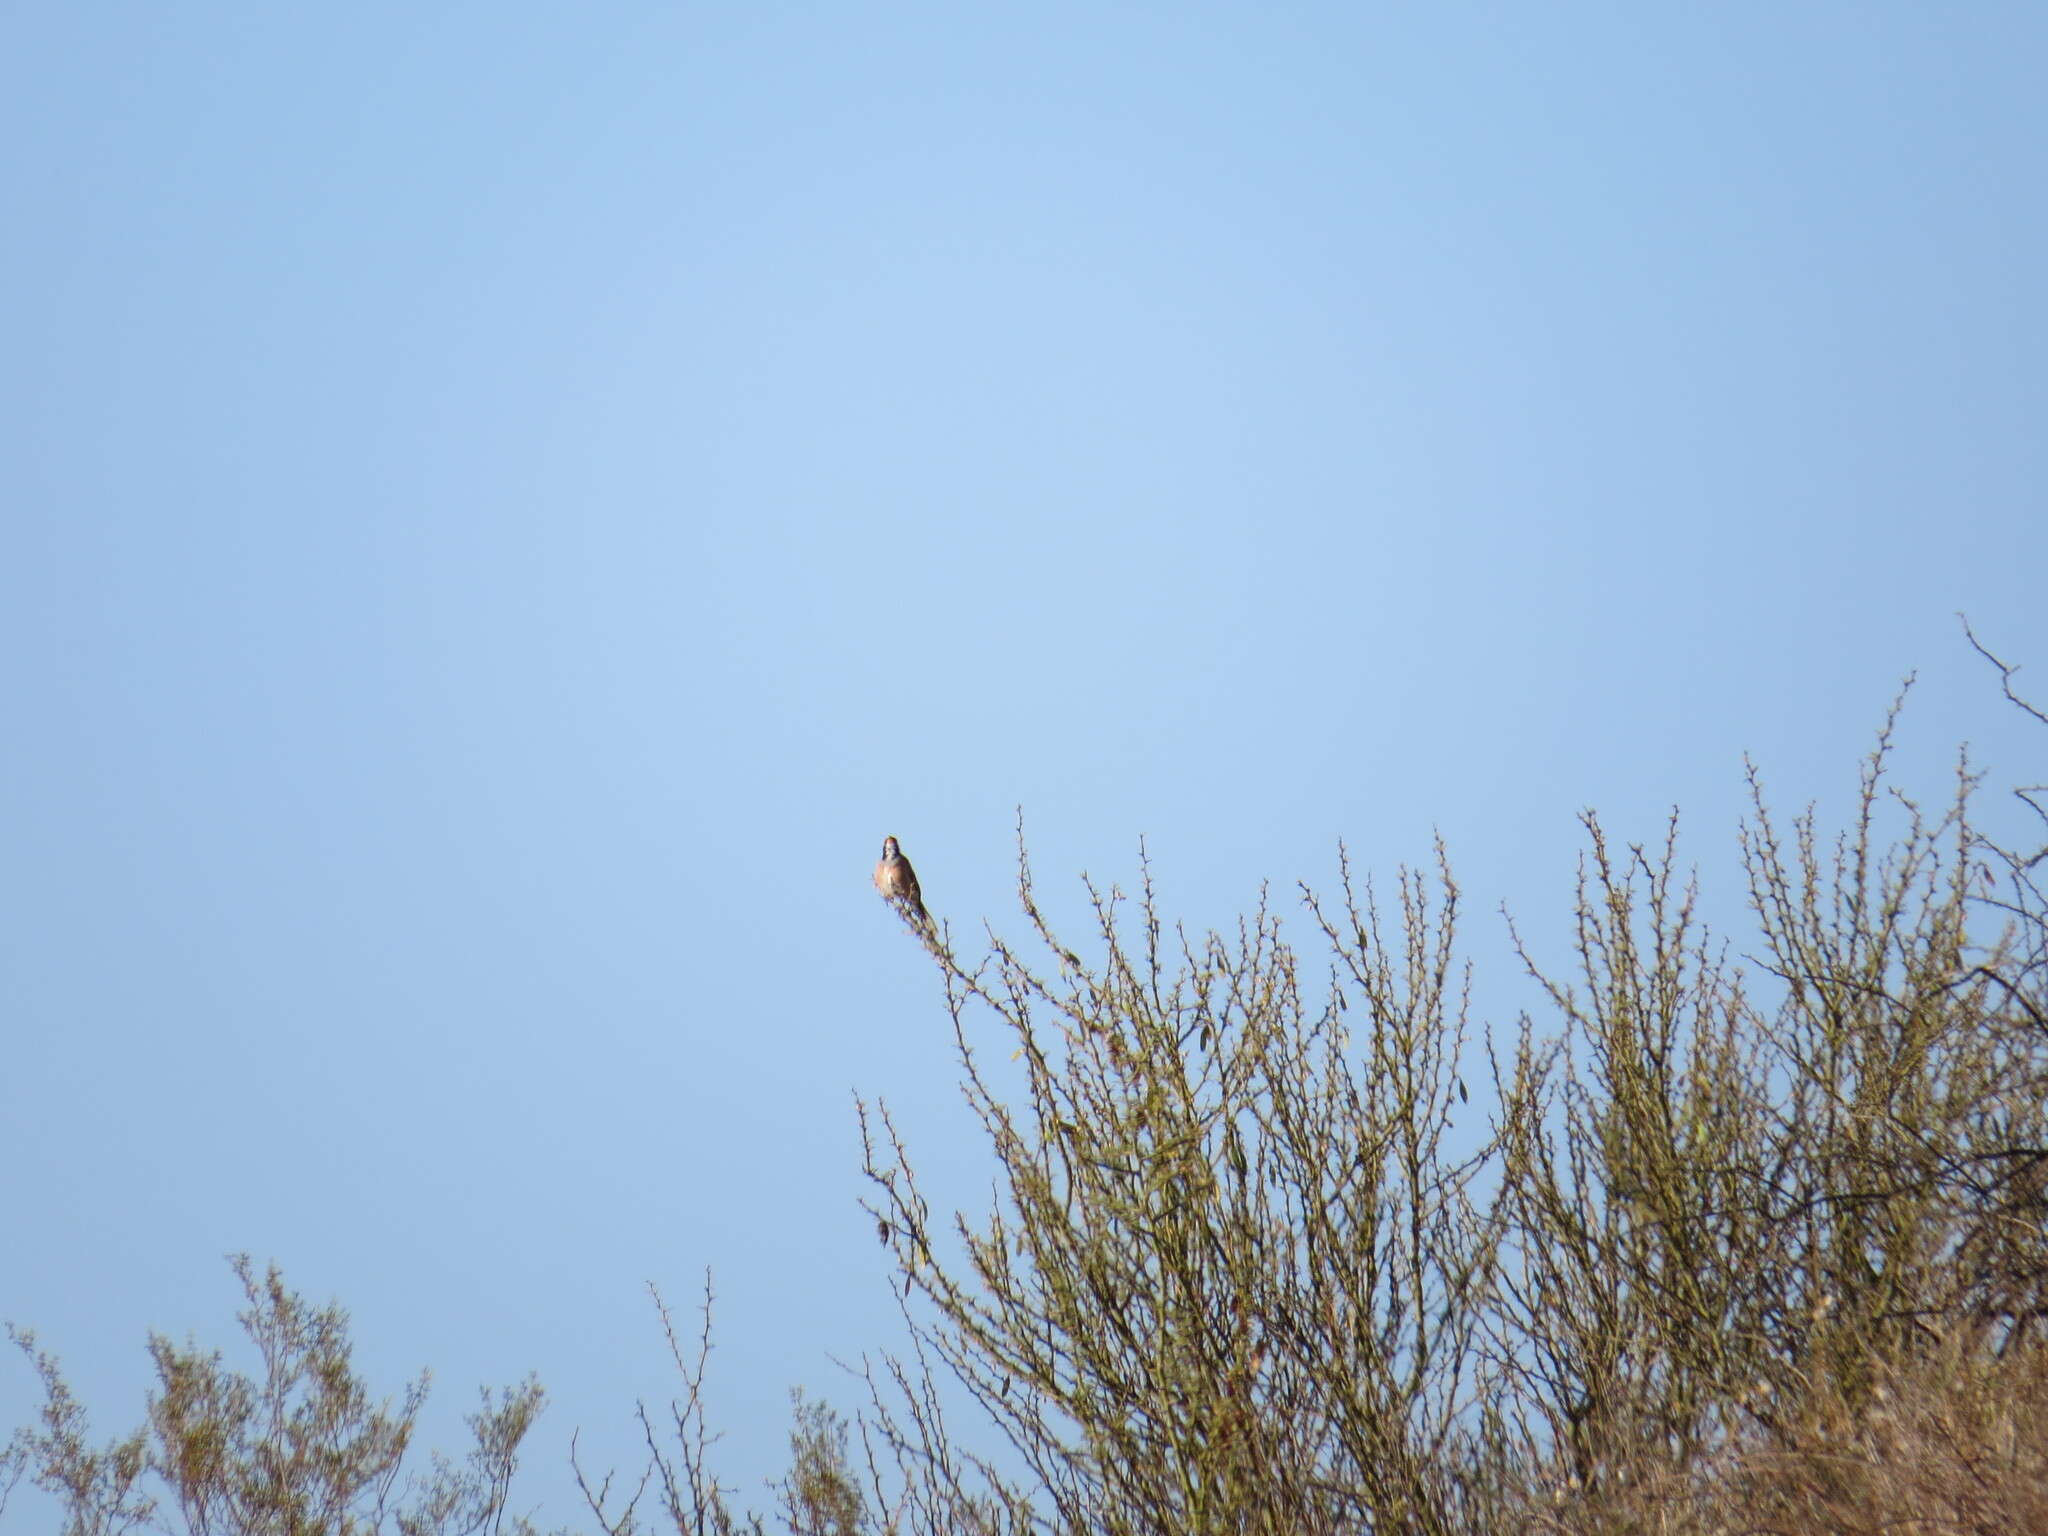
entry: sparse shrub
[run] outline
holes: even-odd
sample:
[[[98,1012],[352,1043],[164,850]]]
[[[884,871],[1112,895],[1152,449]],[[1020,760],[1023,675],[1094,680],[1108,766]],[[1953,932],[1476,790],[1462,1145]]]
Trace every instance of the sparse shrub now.
[[[145,1426],[96,1450],[86,1416],[56,1362],[27,1332],[11,1334],[40,1376],[45,1401],[39,1424],[19,1431],[9,1451],[14,1463],[60,1504],[64,1536],[117,1536],[134,1529],[171,1530],[202,1536],[468,1536],[531,1532],[525,1521],[505,1518],[505,1502],[520,1446],[544,1399],[534,1381],[485,1397],[470,1421],[476,1444],[462,1467],[435,1457],[428,1471],[403,1483],[400,1476],[427,1387],[424,1375],[407,1387],[398,1406],[376,1400],[353,1370],[347,1315],[338,1306],[314,1307],[287,1287],[275,1266],[259,1277],[246,1256],[231,1261],[247,1301],[239,1321],[262,1361],[260,1377],[229,1370],[220,1354],[153,1335],[148,1345],[159,1377]]]
[[[980,1223],[956,1223],[964,1261],[950,1261],[887,1109],[862,1107],[876,1217],[909,1285],[929,1302],[936,1321],[915,1323],[919,1345],[943,1362],[1015,1446],[1056,1529],[1114,1532],[1327,1531],[1365,1527],[1451,1530],[1465,1499],[1461,1452],[1491,1388],[1476,1336],[1499,1257],[1502,1226],[1474,1201],[1475,1183],[1493,1144],[1459,1079],[1467,1032],[1463,970],[1453,948],[1458,893],[1446,867],[1398,881],[1391,946],[1370,888],[1313,911],[1334,956],[1334,974],[1318,989],[1264,907],[1232,937],[1168,935],[1148,876],[1135,903],[1114,890],[1093,892],[1103,961],[1088,967],[1043,922],[1020,851],[1020,896],[1046,958],[1037,966],[999,939],[985,964],[970,967],[934,935],[972,1103],[999,1161],[1002,1206]],[[1024,1102],[1009,1105],[978,1058],[985,1014],[1026,1070]],[[1453,1154],[1450,1131],[1462,1109],[1478,1146]]]
[[[1068,1532],[1511,1531],[1630,1507],[1630,1500],[1820,1454],[1825,1426],[1944,1379],[2019,1394],[2048,1318],[2048,944],[2036,875],[2048,853],[2000,845],[1972,818],[1978,779],[1964,762],[1948,802],[1931,812],[1886,781],[1896,709],[1863,769],[1855,818],[1830,845],[1810,813],[1781,827],[1752,770],[1753,812],[1739,845],[1758,934],[1740,962],[1702,924],[1671,825],[1661,848],[1617,847],[1590,814],[1570,980],[1521,951],[1559,1023],[1525,1020],[1496,1069],[1489,1117],[1463,1116],[1468,1027],[1451,871],[1400,874],[1390,922],[1345,866],[1341,904],[1303,896],[1329,953],[1323,990],[1265,906],[1232,937],[1169,932],[1147,874],[1136,899],[1096,888],[1092,964],[1042,919],[1020,842],[1020,900],[1039,959],[1000,939],[970,962],[942,930],[920,931],[946,986],[968,1096],[999,1165],[995,1208],[936,1221],[887,1107],[862,1105],[872,1209],[911,1299],[916,1370],[897,1366],[874,1408],[902,1465],[955,1469],[912,1507],[914,1530],[1008,1529],[961,1518],[970,1497]],[[952,1449],[929,1413],[934,1360],[999,1427],[1024,1469],[1011,1480]],[[1007,1091],[977,1055],[992,1037],[1021,1064],[1022,1088]]]

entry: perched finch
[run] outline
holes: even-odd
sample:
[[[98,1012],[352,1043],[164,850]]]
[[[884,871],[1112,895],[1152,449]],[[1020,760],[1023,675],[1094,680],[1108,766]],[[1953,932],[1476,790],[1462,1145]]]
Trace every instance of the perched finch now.
[[[923,904],[918,880],[910,862],[902,853],[897,838],[885,837],[881,857],[874,869],[873,882],[878,891],[888,900],[907,909],[922,922],[929,922],[929,916]]]

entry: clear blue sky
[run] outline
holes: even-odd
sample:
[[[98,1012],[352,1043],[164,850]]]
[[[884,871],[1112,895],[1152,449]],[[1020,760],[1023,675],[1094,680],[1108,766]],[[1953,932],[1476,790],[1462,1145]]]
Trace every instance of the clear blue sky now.
[[[111,1432],[140,1410],[148,1328],[230,1342],[235,1249],[348,1306],[380,1380],[432,1365],[445,1424],[478,1384],[537,1370],[554,1393],[527,1488],[562,1518],[568,1431],[627,1455],[631,1398],[668,1392],[644,1280],[687,1305],[707,1264],[724,1296],[712,1394],[742,1480],[777,1469],[790,1384],[853,1401],[829,1363],[898,1337],[860,1187],[850,1090],[888,1097],[960,1200],[984,1199],[932,973],[867,887],[881,836],[897,833],[956,932],[1012,917],[1012,820],[1024,807],[1046,897],[1071,913],[1078,872],[1128,879],[1144,835],[1172,909],[1205,924],[1333,870],[1336,839],[1384,875],[1442,831],[1466,882],[1481,967],[1511,978],[1495,908],[1508,901],[1544,941],[1561,933],[1582,806],[1644,838],[1680,803],[1704,874],[1725,886],[1746,750],[1793,805],[1839,810],[1885,700],[1918,667],[1905,764],[1930,794],[1964,736],[2005,776],[2044,776],[1952,615],[2048,681],[2048,7],[2015,5],[224,5],[187,5],[11,5],[0,55],[0,699],[2,1316],[40,1328]],[[0,1424],[28,1412],[28,1373],[0,1362]]]

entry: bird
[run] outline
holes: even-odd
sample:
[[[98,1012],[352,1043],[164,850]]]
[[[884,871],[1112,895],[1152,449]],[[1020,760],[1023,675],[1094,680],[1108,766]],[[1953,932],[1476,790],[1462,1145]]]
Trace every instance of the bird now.
[[[921,922],[929,923],[929,916],[922,901],[918,880],[910,862],[902,853],[897,838],[890,836],[885,838],[880,859],[874,869],[873,882],[878,891],[889,901],[909,910]]]

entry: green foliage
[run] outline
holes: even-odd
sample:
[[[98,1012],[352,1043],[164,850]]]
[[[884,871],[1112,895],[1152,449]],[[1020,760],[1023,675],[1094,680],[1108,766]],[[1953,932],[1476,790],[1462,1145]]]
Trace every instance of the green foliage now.
[[[781,1487],[785,1521],[792,1536],[857,1536],[867,1528],[865,1498],[848,1458],[848,1428],[842,1417],[824,1403],[807,1401],[800,1389],[792,1393],[794,1425],[790,1436],[791,1468]]]
[[[43,1387],[44,1401],[37,1425],[18,1430],[7,1452],[6,1486],[10,1491],[25,1471],[35,1486],[59,1499],[64,1517],[61,1536],[118,1536],[145,1524],[155,1512],[155,1502],[138,1487],[150,1466],[146,1433],[140,1430],[96,1450],[91,1443],[87,1415],[64,1381],[56,1357],[39,1349],[34,1334],[9,1328],[9,1336],[32,1363]]]
[[[246,1376],[228,1368],[220,1354],[155,1336],[148,1341],[158,1380],[144,1427],[102,1449],[93,1449],[85,1416],[52,1357],[37,1350],[32,1335],[14,1335],[43,1381],[44,1404],[39,1425],[17,1433],[11,1454],[38,1487],[57,1497],[64,1512],[63,1536],[115,1536],[139,1528],[176,1530],[196,1536],[527,1536],[527,1522],[505,1517],[505,1501],[522,1442],[544,1397],[534,1381],[485,1397],[469,1421],[476,1444],[461,1468],[435,1457],[430,1474],[401,1487],[401,1473],[427,1386],[425,1375],[407,1387],[398,1405],[376,1399],[353,1370],[347,1315],[338,1306],[315,1307],[287,1288],[275,1266],[259,1277],[245,1255],[231,1261],[247,1300],[239,1320],[261,1363],[260,1375]]]
[[[1862,776],[1856,822],[1825,856],[1811,814],[1795,822],[1787,845],[1758,791],[1742,850],[1774,1004],[1759,1005],[1697,927],[1692,889],[1676,887],[1673,852],[1613,854],[1597,821],[1578,899],[1578,985],[1545,982],[1567,1028],[1547,1067],[1559,1116],[1510,1142],[1502,1187],[1517,1256],[1501,1321],[1523,1397],[1582,1485],[1619,1475],[1655,1445],[1679,1466],[1749,1432],[1783,1430],[1821,1384],[1854,1406],[1886,1367],[1949,1348],[1957,1333],[2003,1349],[2023,1342],[2042,1316],[2048,1248],[2022,1169],[2039,1167],[2048,1139],[2048,1041],[1994,980],[2014,967],[2016,931],[1972,940],[1984,845],[1968,819],[1975,779],[1964,767],[1953,799],[1937,816],[1893,793],[1903,829],[1888,847],[1879,843],[1889,725]]]

